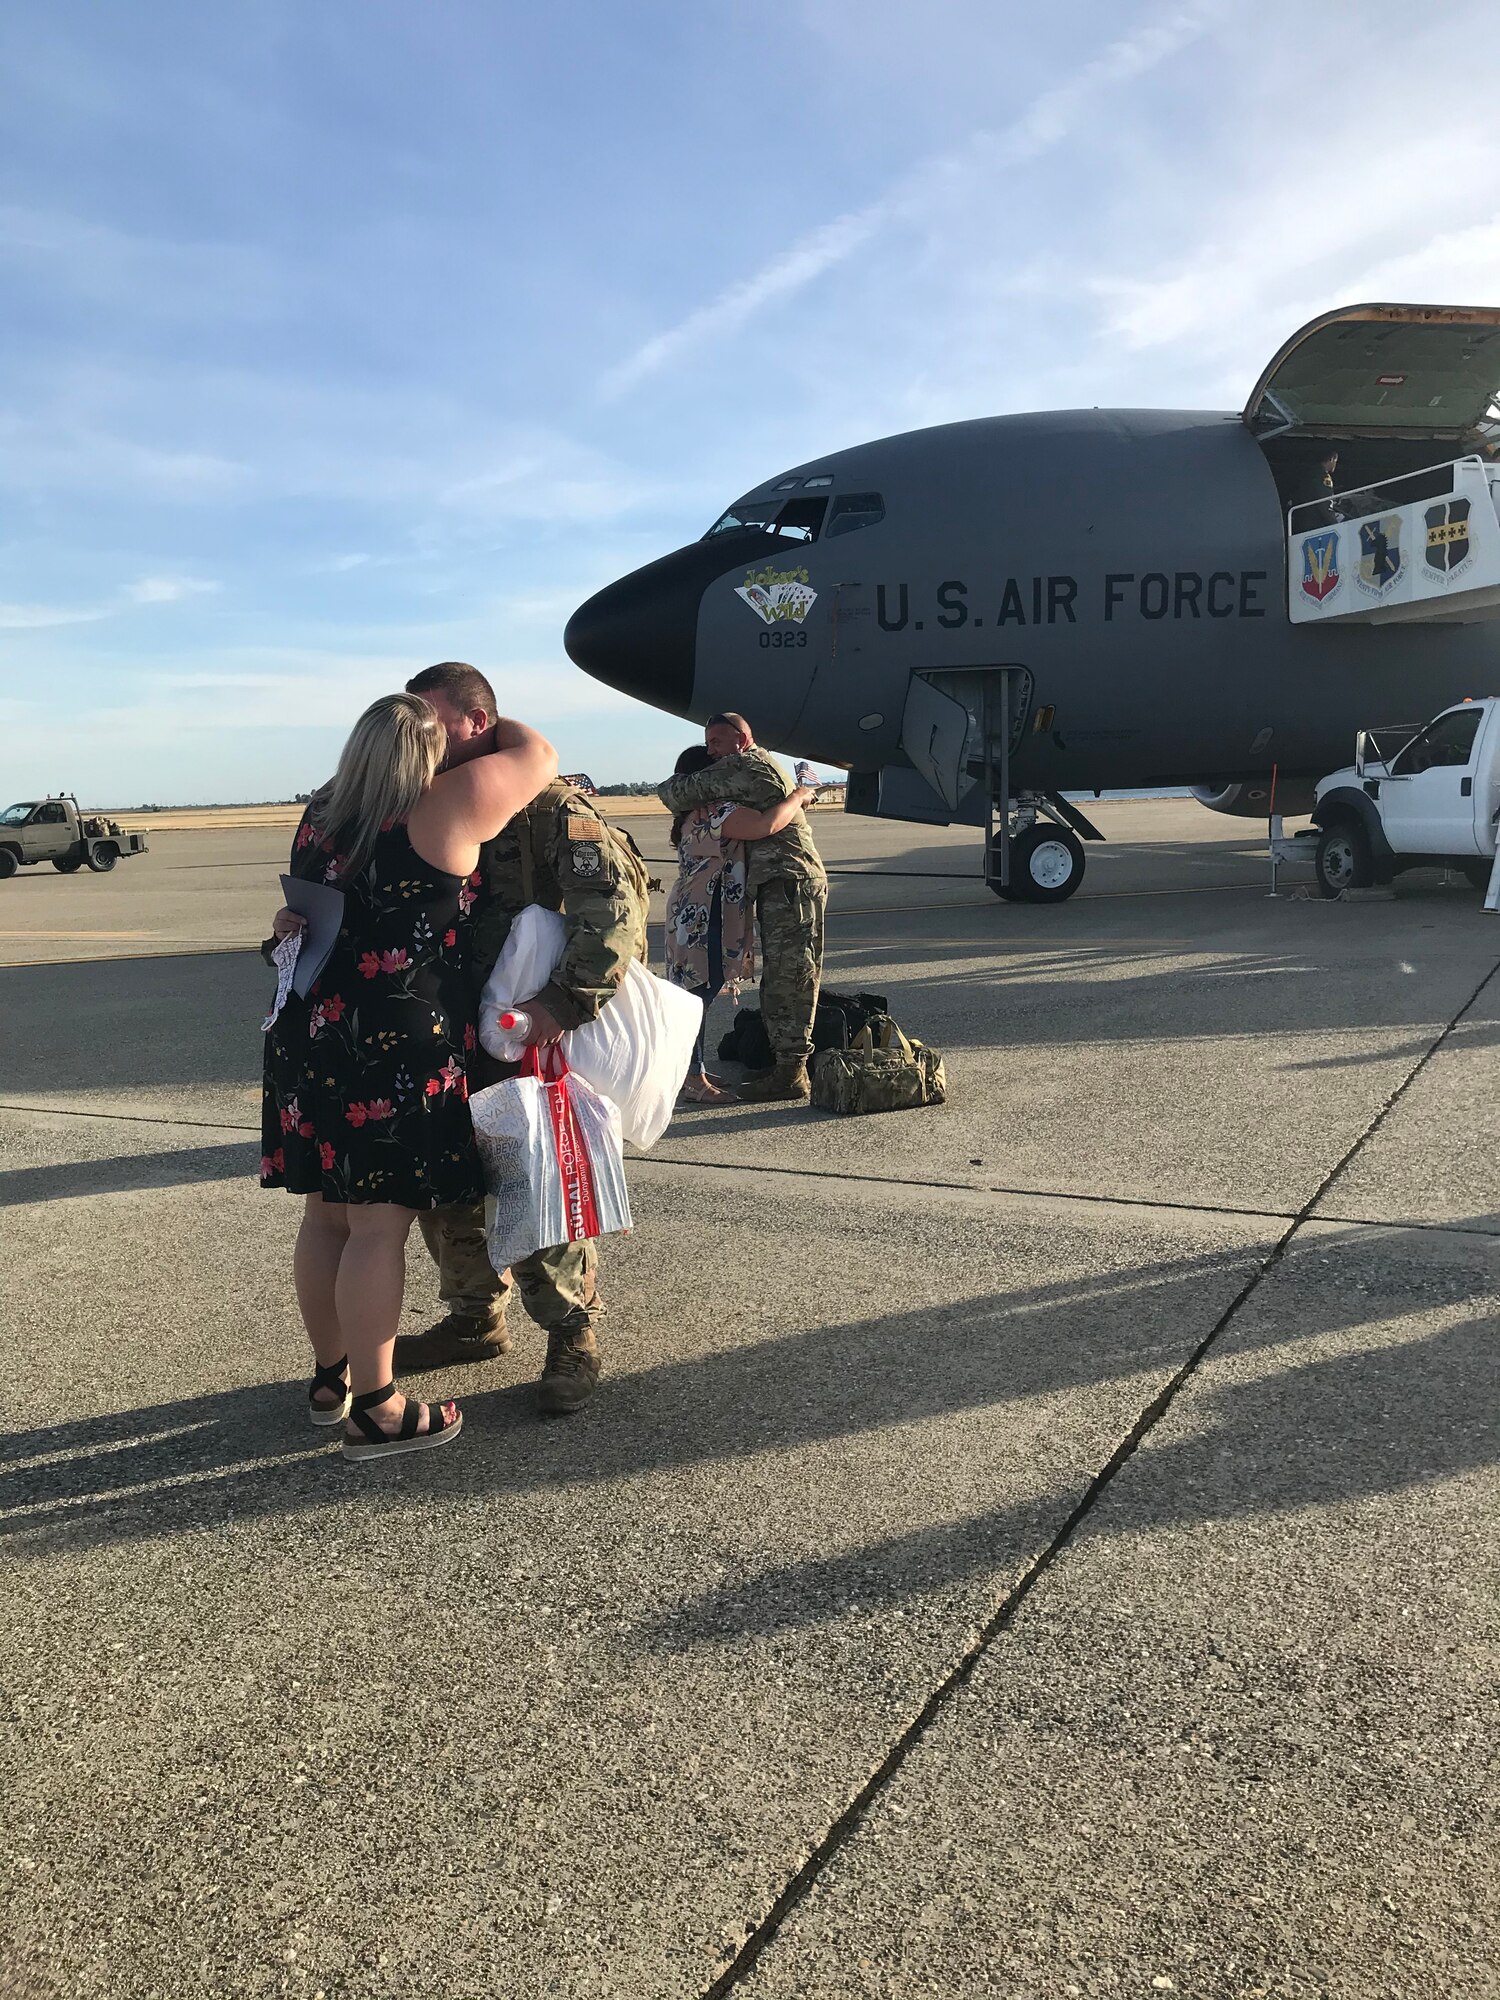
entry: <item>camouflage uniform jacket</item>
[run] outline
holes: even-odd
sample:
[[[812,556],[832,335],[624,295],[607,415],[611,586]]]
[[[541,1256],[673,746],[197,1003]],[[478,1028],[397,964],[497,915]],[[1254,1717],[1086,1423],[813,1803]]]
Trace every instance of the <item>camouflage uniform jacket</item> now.
[[[607,822],[583,794],[559,779],[548,786],[479,852],[479,892],[471,929],[470,966],[479,984],[488,976],[518,912],[532,902],[563,913],[567,922],[567,946],[552,979],[536,996],[565,1030],[595,1018],[620,985],[631,958],[645,958],[647,906],[644,864],[631,860],[635,843]]]
[[[759,810],[769,809],[789,795],[793,787],[773,759],[755,745],[744,751],[717,760],[700,771],[668,778],[658,788],[658,796],[673,814],[698,806],[727,800]],[[767,881],[785,877],[826,887],[826,873],[803,815],[800,811],[781,833],[748,843],[747,892],[752,898]]]

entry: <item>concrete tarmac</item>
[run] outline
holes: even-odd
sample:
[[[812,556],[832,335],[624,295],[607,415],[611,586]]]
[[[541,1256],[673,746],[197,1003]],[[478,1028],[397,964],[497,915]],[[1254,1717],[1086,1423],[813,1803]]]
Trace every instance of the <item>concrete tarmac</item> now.
[[[466,1435],[448,1452],[360,1471],[308,1426],[289,1258],[296,1203],[255,1188],[263,934],[286,834],[172,834],[108,878],[25,875],[0,886],[0,1278],[10,1350],[1,1445],[0,1993],[6,2000],[548,1996],[1179,1995],[1393,2000],[1500,1993],[1495,1824],[1497,1130],[1500,930],[1472,890],[1413,874],[1390,902],[1269,901],[1254,828],[1179,802],[1099,807],[1111,839],[1067,906],[1003,906],[979,882],[974,835],[818,818],[834,877],[827,983],[886,992],[900,1021],[946,1051],[951,1102],[932,1112],[843,1122],[792,1109],[688,1110],[631,1174],[637,1230],[604,1250],[606,1378],[578,1419],[542,1424],[531,1401],[543,1340],[517,1312],[510,1356],[418,1387],[462,1396]],[[420,1249],[409,1260],[408,1325],[435,1316]]]

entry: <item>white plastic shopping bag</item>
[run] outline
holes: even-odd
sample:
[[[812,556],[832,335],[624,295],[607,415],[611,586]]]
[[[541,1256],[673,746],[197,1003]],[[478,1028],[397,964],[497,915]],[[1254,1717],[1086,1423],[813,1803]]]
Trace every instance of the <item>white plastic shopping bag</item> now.
[[[618,1108],[624,1136],[639,1149],[649,1149],[667,1129],[689,1067],[704,1009],[700,998],[652,974],[633,960],[620,987],[595,1020],[565,1033],[561,1042],[570,1067]]]
[[[493,1199],[487,1249],[495,1269],[502,1270],[539,1250],[630,1230],[632,1222],[625,1182],[619,1112],[581,1079],[571,1073],[558,1050],[542,1057],[531,1051],[526,1072],[475,1093],[469,1105],[488,1192]]]
[[[485,1049],[499,1060],[519,1061],[525,1049],[512,1047],[497,1027],[496,1017],[499,1012],[520,1008],[546,985],[560,962],[566,946],[566,925],[562,914],[531,903],[517,914],[485,985],[480,1009],[479,1038]]]
[[[561,1045],[571,1075],[583,1079],[618,1109],[623,1137],[639,1149],[649,1149],[666,1129],[689,1066],[702,1015],[702,1001],[632,961],[618,990],[595,1020],[565,1032]],[[498,1014],[521,1008],[547,984],[562,957],[566,941],[565,921],[559,914],[534,905],[520,911],[483,991],[479,1017],[479,1039],[488,1052],[502,1060],[516,1060],[519,1053],[498,1029]]]

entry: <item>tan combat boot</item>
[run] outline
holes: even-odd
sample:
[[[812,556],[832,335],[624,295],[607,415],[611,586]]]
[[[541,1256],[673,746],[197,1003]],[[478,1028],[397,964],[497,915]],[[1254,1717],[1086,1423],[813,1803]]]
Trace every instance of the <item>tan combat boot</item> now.
[[[591,1327],[586,1323],[579,1327],[555,1329],[549,1333],[547,1357],[539,1384],[539,1405],[545,1414],[570,1414],[580,1408],[593,1394],[601,1369],[598,1347]]]
[[[398,1336],[395,1345],[394,1372],[403,1373],[494,1360],[509,1350],[510,1341],[503,1314],[486,1316],[451,1314],[421,1334]]]
[[[740,1101],[751,1102],[793,1101],[806,1103],[810,1098],[810,1084],[807,1061],[802,1058],[777,1059],[770,1072],[739,1085],[737,1094]]]

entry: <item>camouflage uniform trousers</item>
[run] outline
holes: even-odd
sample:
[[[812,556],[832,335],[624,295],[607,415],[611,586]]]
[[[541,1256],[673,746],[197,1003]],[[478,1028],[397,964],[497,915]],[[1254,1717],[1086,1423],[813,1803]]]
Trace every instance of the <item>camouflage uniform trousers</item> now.
[[[580,1332],[597,1321],[603,1310],[597,1294],[597,1248],[593,1240],[543,1249],[517,1264],[509,1274],[496,1274],[488,1256],[484,1204],[456,1204],[418,1213],[423,1238],[439,1269],[441,1301],[455,1317],[474,1319],[476,1332],[503,1322],[513,1279],[529,1316],[547,1332]]]
[[[778,876],[763,883],[757,891],[756,906],[762,951],[761,1014],[776,1060],[809,1059],[813,1052],[812,1032],[821,980],[827,895],[826,883],[800,877]]]

